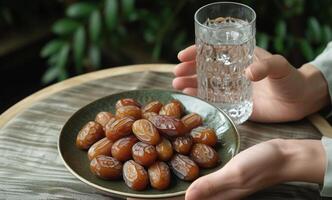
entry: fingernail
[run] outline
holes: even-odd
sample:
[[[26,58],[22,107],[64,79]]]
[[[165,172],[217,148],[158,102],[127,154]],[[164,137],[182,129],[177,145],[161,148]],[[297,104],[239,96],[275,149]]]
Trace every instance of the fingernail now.
[[[254,80],[254,78],[252,73],[249,67],[245,69],[245,74],[248,79],[252,81]]]
[[[183,50],[182,50],[178,53],[177,57],[180,61],[181,54],[183,53]]]

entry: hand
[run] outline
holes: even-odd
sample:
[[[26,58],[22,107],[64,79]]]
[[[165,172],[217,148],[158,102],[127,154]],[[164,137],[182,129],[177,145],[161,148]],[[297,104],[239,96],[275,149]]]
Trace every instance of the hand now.
[[[323,182],[325,167],[325,152],[321,143],[319,140],[285,140],[275,139],[254,146],[238,154],[221,169],[215,172],[202,177],[193,182],[187,190],[185,200],[200,200],[204,199],[215,200],[233,200],[240,199],[253,193],[259,190],[282,182],[291,181],[301,181],[319,183]]]
[[[328,91],[327,84],[321,73],[313,65],[306,64],[298,70],[291,66],[285,58],[279,55],[272,55],[268,52],[256,46],[255,51],[255,58],[253,63],[246,70],[246,75],[253,83],[253,112],[250,119],[255,121],[266,122],[279,122],[299,120],[312,113],[316,112],[329,103]],[[173,87],[181,90],[185,93],[196,96],[197,90],[196,61],[195,62],[196,52],[195,46],[191,46],[179,53],[178,58],[182,62],[175,67],[174,74],[178,77],[173,80]]]

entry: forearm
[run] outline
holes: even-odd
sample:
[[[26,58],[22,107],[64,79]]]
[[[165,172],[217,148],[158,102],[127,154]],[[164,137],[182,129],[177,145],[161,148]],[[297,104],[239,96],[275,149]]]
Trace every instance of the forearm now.
[[[285,164],[280,173],[283,181],[301,181],[322,184],[324,180],[325,167],[326,165],[325,152],[322,144],[320,140],[281,140],[280,145],[281,151],[285,158]]]
[[[304,64],[300,69],[299,67],[299,72],[304,76],[306,84],[302,87],[305,91],[304,101],[308,102],[305,108],[302,109],[307,109],[307,115],[311,114],[318,111],[324,107],[330,104],[330,100],[328,86],[327,82],[324,77],[323,75],[316,67],[309,63],[306,63],[308,64]]]

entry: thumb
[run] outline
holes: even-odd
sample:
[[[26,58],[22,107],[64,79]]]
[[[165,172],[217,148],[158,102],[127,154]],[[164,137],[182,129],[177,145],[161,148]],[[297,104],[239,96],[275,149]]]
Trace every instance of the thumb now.
[[[224,172],[223,168],[213,173],[201,177],[193,182],[187,190],[186,192],[185,199],[188,200],[195,200],[210,199],[215,196],[219,193],[224,191],[228,189],[233,185],[234,185],[232,177],[228,174],[224,173]]]
[[[271,56],[261,59],[257,62],[252,63],[254,64],[249,65],[245,72],[247,77],[251,80],[254,81],[259,81],[267,77],[274,79],[280,79],[285,77],[289,75],[292,70],[294,69],[284,57],[280,55],[271,55]]]

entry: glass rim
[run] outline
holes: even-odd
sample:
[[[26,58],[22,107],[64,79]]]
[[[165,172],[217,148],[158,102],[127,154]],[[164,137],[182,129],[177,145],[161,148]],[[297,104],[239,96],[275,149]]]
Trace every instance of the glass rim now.
[[[227,1],[223,2],[216,2],[208,4],[205,5],[201,7],[196,11],[194,15],[194,19],[195,23],[196,23],[201,26],[207,29],[217,30],[221,29],[217,27],[210,27],[198,21],[197,16],[200,11],[209,6],[217,4],[232,4],[245,7],[246,8],[250,10],[253,14],[253,19],[245,25],[243,26],[252,26],[253,22],[254,24],[256,20],[256,12],[249,6],[241,3],[235,2],[230,2]]]

